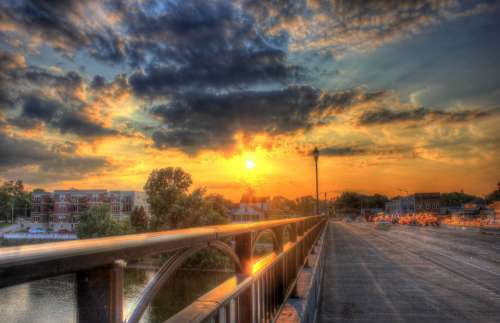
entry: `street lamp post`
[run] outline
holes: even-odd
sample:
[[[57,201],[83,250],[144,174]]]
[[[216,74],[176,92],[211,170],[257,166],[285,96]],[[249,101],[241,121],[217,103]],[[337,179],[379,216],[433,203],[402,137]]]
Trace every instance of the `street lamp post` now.
[[[313,151],[313,154],[315,162],[315,167],[316,185],[316,215],[319,215],[319,193],[318,174],[318,165],[319,151],[317,147],[315,147]]]

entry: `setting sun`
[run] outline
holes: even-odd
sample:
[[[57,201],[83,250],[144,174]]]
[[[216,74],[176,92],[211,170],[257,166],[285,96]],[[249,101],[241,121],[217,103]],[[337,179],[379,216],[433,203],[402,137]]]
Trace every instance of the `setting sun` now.
[[[251,169],[255,168],[256,165],[255,164],[253,160],[247,160],[245,165],[247,169]]]

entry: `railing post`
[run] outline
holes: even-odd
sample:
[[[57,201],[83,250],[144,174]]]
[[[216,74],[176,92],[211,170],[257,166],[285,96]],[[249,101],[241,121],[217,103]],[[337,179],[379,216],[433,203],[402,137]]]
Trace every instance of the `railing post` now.
[[[284,243],[284,227],[280,227],[278,228],[274,228],[273,231],[275,235],[277,240],[276,243],[277,245],[274,246],[274,251],[278,254],[283,251]]]
[[[76,274],[77,285],[76,289],[77,297],[77,314],[79,323],[123,323],[123,274],[125,265],[124,261],[118,260],[109,265],[96,268],[86,271],[81,271]]]
[[[240,260],[242,273],[248,275],[252,275],[252,263],[254,244],[253,238],[254,238],[252,233],[246,233],[235,236],[235,252]],[[255,287],[253,283],[247,290],[240,295],[239,300],[240,304],[239,305],[238,322],[249,323],[253,323],[255,318],[254,293]]]

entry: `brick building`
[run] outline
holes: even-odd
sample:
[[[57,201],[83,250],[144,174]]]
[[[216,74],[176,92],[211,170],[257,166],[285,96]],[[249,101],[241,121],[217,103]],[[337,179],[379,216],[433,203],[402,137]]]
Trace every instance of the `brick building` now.
[[[48,222],[50,213],[52,215],[53,207],[53,198],[51,193],[45,192],[33,192],[32,195],[31,219],[35,223],[44,223]]]
[[[144,192],[128,191],[108,191],[103,189],[91,190],[83,190],[71,189],[69,190],[56,190],[52,193],[46,192],[36,192],[32,194],[32,200],[31,219],[28,221],[23,221],[23,227],[32,228],[43,228],[57,232],[72,232],[77,228],[79,215],[91,207],[102,205],[108,205],[112,216],[120,220],[129,220],[130,215],[135,206],[139,207],[143,205],[147,213],[149,210]]]

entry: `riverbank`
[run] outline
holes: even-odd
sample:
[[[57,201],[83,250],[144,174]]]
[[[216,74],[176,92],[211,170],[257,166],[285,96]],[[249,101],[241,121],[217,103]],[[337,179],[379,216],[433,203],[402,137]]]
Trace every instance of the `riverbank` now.
[[[78,239],[77,235],[68,233],[69,234],[53,233],[39,233],[17,232],[12,233],[7,233],[3,234],[3,239],[10,240],[26,240],[47,241],[45,240],[55,241],[74,240]]]

